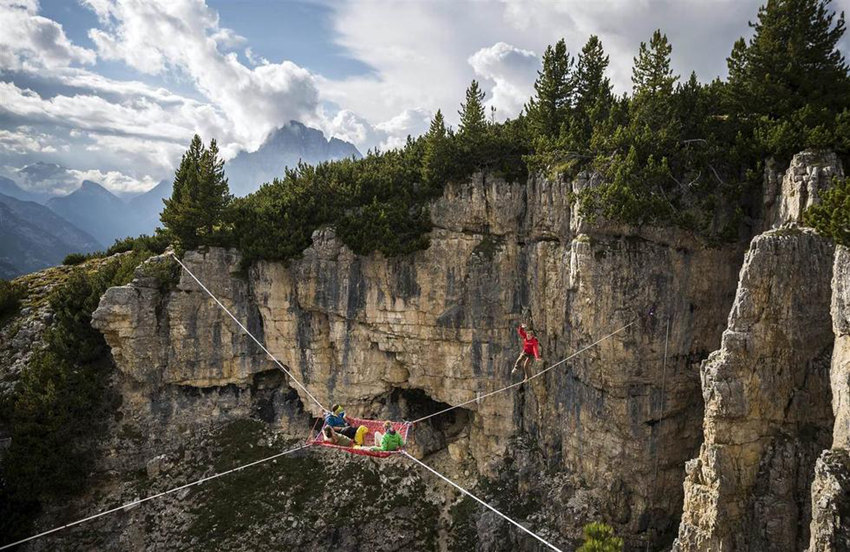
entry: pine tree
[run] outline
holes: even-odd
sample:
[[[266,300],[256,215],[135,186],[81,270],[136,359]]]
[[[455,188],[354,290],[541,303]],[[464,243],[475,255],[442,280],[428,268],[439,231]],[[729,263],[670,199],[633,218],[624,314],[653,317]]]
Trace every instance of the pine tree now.
[[[470,85],[466,91],[465,103],[463,103],[459,112],[460,117],[459,134],[462,138],[472,139],[481,138],[487,126],[483,101],[485,94],[480,88],[477,80],[472,80]]]
[[[727,62],[729,70],[730,92],[733,108],[746,116],[763,115],[773,119],[787,117],[806,106],[835,113],[847,106],[850,95],[850,79],[847,65],[837,46],[845,31],[844,13],[837,16],[830,8],[831,0],[769,0],[759,9],[757,23],[749,23],[755,32],[748,44],[743,38],[737,41]]]
[[[823,234],[832,238],[838,243],[850,247],[850,178],[841,179],[837,178],[833,180],[833,185],[822,194],[821,203],[813,206],[806,211],[805,218],[806,222]]]
[[[632,80],[634,91],[632,106],[632,124],[638,126],[647,125],[651,132],[664,133],[659,138],[663,139],[671,137],[677,122],[672,120],[672,108],[671,101],[675,84],[679,77],[673,74],[670,57],[672,48],[664,34],[657,30],[653,33],[649,45],[641,41],[638,55],[634,60]]]
[[[560,132],[562,124],[568,121],[573,99],[574,82],[572,73],[574,61],[566,48],[565,42],[562,38],[556,44],[554,48],[550,45],[546,49],[543,56],[542,70],[538,72],[538,77],[534,85],[536,93],[535,97],[530,100],[525,109],[533,132],[539,135],[550,137],[556,137]]]
[[[422,166],[422,179],[431,189],[436,190],[441,188],[448,176],[452,161],[450,157],[450,141],[441,110],[438,110],[431,122],[429,130],[425,136]]]
[[[638,55],[634,60],[632,80],[633,84],[633,92],[635,96],[650,94],[662,97],[672,95],[673,87],[678,78],[673,73],[670,62],[670,57],[672,49],[665,34],[662,34],[660,30],[655,30],[647,48],[647,43],[641,42]]]
[[[575,108],[571,123],[570,140],[572,149],[586,149],[591,138],[594,125],[598,124],[607,119],[613,99],[610,81],[605,75],[609,62],[609,58],[604,52],[601,41],[596,35],[591,35],[578,57],[575,74]]]
[[[215,140],[211,140],[209,148],[205,148],[199,136],[195,135],[176,172],[171,198],[163,200],[165,206],[160,216],[161,221],[183,249],[190,249],[203,244],[209,245],[216,244],[222,239],[225,210],[232,199],[224,171],[224,163],[219,157],[219,151]]]
[[[610,80],[604,75],[609,64],[609,58],[605,53],[601,42],[596,35],[591,35],[579,55],[576,69],[575,80],[576,111],[588,110],[600,99],[610,101],[611,95],[611,87]]]

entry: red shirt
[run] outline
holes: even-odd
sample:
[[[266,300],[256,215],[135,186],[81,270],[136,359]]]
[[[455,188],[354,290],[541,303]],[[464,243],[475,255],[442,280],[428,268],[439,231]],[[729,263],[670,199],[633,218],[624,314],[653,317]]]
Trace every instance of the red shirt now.
[[[523,340],[523,351],[525,354],[532,355],[537,359],[540,359],[539,350],[539,343],[536,337],[529,337],[523,328],[520,325],[517,330],[520,336]]]

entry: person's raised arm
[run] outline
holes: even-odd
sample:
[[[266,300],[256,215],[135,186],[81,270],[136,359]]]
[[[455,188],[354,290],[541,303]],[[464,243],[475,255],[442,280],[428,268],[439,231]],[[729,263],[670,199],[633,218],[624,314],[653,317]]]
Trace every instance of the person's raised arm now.
[[[517,328],[518,333],[524,341],[527,337],[524,324],[520,324]]]

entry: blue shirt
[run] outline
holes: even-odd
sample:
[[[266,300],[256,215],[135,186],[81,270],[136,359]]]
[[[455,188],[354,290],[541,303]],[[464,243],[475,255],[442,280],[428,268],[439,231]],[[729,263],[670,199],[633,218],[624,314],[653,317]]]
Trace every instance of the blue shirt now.
[[[344,420],[345,414],[343,410],[339,415],[329,412],[325,414],[325,418],[326,424],[332,427],[343,427],[348,426],[348,423]]]

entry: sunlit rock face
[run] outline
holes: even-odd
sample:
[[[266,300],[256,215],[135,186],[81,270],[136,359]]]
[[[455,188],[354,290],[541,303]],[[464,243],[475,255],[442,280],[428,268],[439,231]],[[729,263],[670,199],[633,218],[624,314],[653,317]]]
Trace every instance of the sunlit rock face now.
[[[811,504],[812,514],[809,552],[824,552],[836,550],[850,550],[850,248],[837,246],[833,271],[831,314],[835,340],[830,371],[832,405],[835,421],[832,436],[832,446],[823,452],[816,465],[812,489]]]
[[[570,202],[571,193],[598,182],[584,175],[571,182],[534,177],[512,184],[488,174],[478,174],[464,184],[452,185],[430,206],[434,225],[429,249],[399,258],[354,255],[329,228],[319,229],[302,257],[287,263],[259,262],[243,270],[238,252],[212,248],[187,253],[183,261],[323,404],[342,403],[354,415],[414,419],[451,405],[468,401],[514,382],[509,372],[521,347],[515,328],[522,320],[536,329],[545,361],[534,365],[537,371],[622,328],[618,333],[526,385],[487,398],[417,426],[414,441],[418,454],[451,455],[446,470],[459,477],[496,476],[510,457],[530,467],[520,473],[522,492],[547,496],[568,514],[552,517],[562,533],[576,536],[584,522],[605,518],[632,544],[664,539],[674,530],[682,506],[682,464],[697,452],[701,439],[702,404],[697,366],[718,343],[734,294],[743,246],[706,247],[681,230],[648,228],[639,230],[583,217]],[[167,415],[187,422],[248,415],[256,408],[257,377],[278,370],[186,273],[174,288],[166,291],[143,279],[108,291],[93,318],[108,340],[125,382],[123,408],[131,419]],[[297,385],[283,385],[274,405],[296,392],[304,409],[317,416],[321,410]],[[533,443],[542,464],[527,461],[510,445],[517,437]],[[270,419],[289,429],[300,414],[274,406]],[[199,409],[188,408],[185,389],[198,389]],[[555,487],[538,474],[549,469],[561,483]]]
[[[829,442],[833,421],[829,400],[829,362],[833,341],[829,313],[833,259],[833,244],[810,230],[789,226],[755,237],[742,267],[739,286],[720,348],[700,368],[705,405],[704,440],[699,457],[687,464],[684,513],[679,532],[678,547],[682,550],[753,550],[760,549],[801,550],[808,541],[808,497],[816,457]]]

